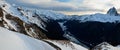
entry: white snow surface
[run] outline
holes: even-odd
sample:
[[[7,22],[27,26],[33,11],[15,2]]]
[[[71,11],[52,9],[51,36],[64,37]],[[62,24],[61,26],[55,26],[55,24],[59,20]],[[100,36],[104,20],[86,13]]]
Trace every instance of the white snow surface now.
[[[73,42],[65,43],[65,41],[62,41],[62,44],[60,41],[52,40],[46,40],[56,45],[62,49],[63,50],[88,50],[88,49],[74,43]]]
[[[19,33],[10,31],[4,28],[0,27],[0,50],[57,50],[53,48],[53,47],[46,43],[40,40],[35,39],[24,35]],[[56,45],[62,49],[63,50],[81,50],[79,49],[84,50],[88,50],[88,49],[74,43],[70,42],[74,47],[67,45],[63,44],[63,46],[61,43],[57,43],[57,42],[50,40],[52,41],[48,41]],[[64,41],[63,42],[64,44]]]
[[[120,50],[120,47],[108,46],[104,47],[104,45],[101,50]]]
[[[46,43],[40,40],[35,39],[24,35],[19,33],[13,32],[1,27],[0,28],[0,50],[55,50],[53,47]]]
[[[58,19],[67,19],[68,17],[68,16],[61,13],[56,12],[51,10],[37,9],[33,8],[22,7],[22,9],[26,12],[30,12],[34,14],[35,13],[40,15],[41,14],[46,16],[46,18],[57,20]],[[44,17],[43,16],[43,18],[44,18]]]
[[[113,16],[112,14],[112,16],[108,14],[99,14],[99,13],[91,15],[76,16],[71,17],[63,14],[54,12],[49,10],[36,9],[23,7],[15,6],[11,5],[8,3],[4,1],[0,1],[0,5],[3,10],[7,12],[7,13],[19,18],[23,21],[27,23],[32,23],[37,25],[44,30],[46,30],[45,27],[47,26],[43,23],[49,21],[49,19],[57,20],[60,19],[77,20],[80,20],[80,22],[95,21],[102,22],[106,22],[115,23],[117,22],[115,21],[120,22],[120,16]],[[39,16],[37,17],[32,17],[34,16]],[[19,7],[21,10],[18,10]],[[5,6],[6,7],[3,6],[4,4]],[[42,18],[43,21],[41,21]]]
[[[120,50],[120,47],[118,46],[113,46],[106,42],[104,42],[96,46],[93,50]]]
[[[9,14],[13,15],[13,16],[17,17],[26,22],[28,22],[26,17],[20,15],[22,14],[16,9],[18,8],[15,8],[5,1],[3,0],[1,0],[0,3],[0,7]]]
[[[44,20],[48,20],[45,18],[57,20],[58,19],[71,19],[80,20],[82,22],[92,21],[107,22],[112,22],[110,23],[115,22],[117,21],[120,22],[120,16],[113,16],[112,14],[112,16],[108,14],[102,14],[98,13],[91,15],[84,15],[81,17],[82,16],[78,17],[80,16],[76,17],[77,16],[73,17],[70,17],[61,13],[57,13],[53,11],[47,10],[37,9],[22,7],[19,8],[23,9],[21,11],[17,10],[18,6],[13,6],[8,3],[4,1],[0,1],[0,6],[8,13],[13,15],[14,16],[18,17],[22,20],[26,22],[29,22],[34,23],[41,27],[42,29],[41,25],[43,25],[39,23],[42,23],[37,19],[34,17],[32,16],[36,13],[38,15],[40,15],[38,16]],[[3,5],[6,5],[4,8]],[[21,15],[22,12],[23,15]],[[40,16],[43,15],[45,16]]]
[[[9,14],[15,17],[17,17],[26,23],[29,23],[27,24],[32,23],[38,25],[39,27],[45,30],[45,26],[46,27],[43,22],[44,21],[45,22],[46,22],[50,19],[56,20],[59,19],[68,19],[68,16],[64,15],[65,14],[58,13],[48,10],[36,9],[24,7],[22,7],[11,5],[5,1],[0,1],[0,7],[4,10],[6,14]],[[42,19],[43,21],[40,20]],[[19,9],[21,10],[18,10]],[[34,17],[33,18],[33,16],[34,16]]]
[[[93,21],[106,22],[114,23],[117,22],[115,21],[120,22],[120,16],[112,16],[108,14],[102,14],[98,13],[96,14],[83,16],[79,19],[77,20],[81,20],[81,22]]]

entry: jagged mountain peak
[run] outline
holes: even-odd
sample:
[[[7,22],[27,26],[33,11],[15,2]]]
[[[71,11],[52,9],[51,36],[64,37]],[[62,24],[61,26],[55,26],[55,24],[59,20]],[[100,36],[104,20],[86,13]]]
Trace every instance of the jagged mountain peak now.
[[[110,44],[106,42],[102,42],[104,43],[100,43],[100,44],[96,46],[92,49],[90,50],[119,50],[119,48],[111,45],[112,44]]]
[[[15,30],[17,32],[23,33],[35,38],[41,39],[45,38],[46,39],[52,36],[53,39],[55,37],[56,39],[61,38],[59,39],[63,39],[63,37],[64,31],[63,31],[64,29],[67,30],[69,26],[69,24],[71,24],[70,22],[67,27],[67,25],[64,25],[68,22],[70,21],[64,20],[62,19],[67,19],[71,20],[71,18],[66,18],[67,16],[63,14],[57,13],[51,12],[53,11],[41,10],[36,9],[21,7],[14,7],[14,6],[9,4],[9,3],[3,1],[2,3],[0,0],[0,5],[1,11],[0,9],[1,14],[4,14],[0,16],[1,21],[0,19],[0,24],[3,24],[0,26],[10,29]],[[73,15],[74,19],[72,17],[73,22],[74,22],[77,23],[76,26],[77,25],[81,22],[82,22],[91,21],[106,22],[112,22],[110,23],[118,21],[120,22],[120,17],[116,16],[118,15],[117,11],[115,7],[111,8],[107,13],[108,14],[102,14],[98,13],[100,14],[87,15],[79,17],[77,15],[75,19],[75,15],[74,17]],[[108,45],[106,46],[112,46],[110,45],[105,42],[106,43],[102,43],[101,45],[98,46]],[[80,22],[79,21],[78,24],[77,22],[73,21],[78,19]],[[60,25],[58,21],[65,21],[60,23],[63,23]],[[61,27],[64,27],[62,31]],[[86,42],[85,42],[81,41],[86,44],[86,43],[89,44]],[[79,40],[76,40],[75,38],[74,42],[75,40],[77,41]],[[72,26],[70,29],[72,28],[73,30]],[[76,30],[79,31],[79,30],[80,29]],[[70,30],[68,33],[70,32],[71,34]],[[71,36],[70,39],[71,41]],[[81,24],[80,26],[82,26]],[[62,32],[63,34],[61,34]],[[65,38],[67,38],[66,36]],[[61,19],[63,20],[60,20]]]
[[[93,48],[92,50],[106,50],[104,49],[109,50],[112,48],[110,47],[114,47],[113,46],[106,42],[102,42],[104,43],[101,43]]]
[[[45,37],[46,38],[47,38],[46,35],[44,34],[49,31],[51,29],[47,29],[50,27],[46,27],[50,24],[48,23],[52,23],[52,24],[56,22],[56,26],[57,24],[59,28],[59,26],[55,20],[61,19],[65,19],[67,17],[65,17],[66,15],[60,13],[56,13],[52,11],[44,10],[40,9],[36,9],[24,7],[15,6],[10,4],[5,1],[0,1],[0,14],[2,14],[0,17],[0,26],[4,27],[17,32],[23,33],[32,37],[34,37],[40,39]],[[52,28],[52,29],[56,29],[57,30],[56,28]],[[43,35],[44,35],[45,35],[44,37]],[[41,36],[42,34],[42,37]]]
[[[113,7],[109,9],[107,13],[108,14],[114,16],[118,16],[118,13],[116,8],[114,7]]]

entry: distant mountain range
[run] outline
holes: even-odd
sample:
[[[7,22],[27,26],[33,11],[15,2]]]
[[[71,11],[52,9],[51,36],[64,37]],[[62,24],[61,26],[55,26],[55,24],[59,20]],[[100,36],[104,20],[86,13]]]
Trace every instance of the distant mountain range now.
[[[93,48],[97,45],[103,42],[107,42],[114,46],[116,46],[120,44],[120,16],[115,7],[109,9],[107,13],[108,14],[102,14],[98,13],[90,15],[84,15],[80,16],[76,15],[71,16],[62,14],[47,10],[35,9],[23,7],[15,6],[16,5],[11,5],[8,3],[4,1],[0,1],[0,27],[3,27],[15,32],[18,32],[29,36],[40,40],[46,39],[59,40],[65,40],[70,41],[77,44],[82,45],[84,47],[89,48]]]

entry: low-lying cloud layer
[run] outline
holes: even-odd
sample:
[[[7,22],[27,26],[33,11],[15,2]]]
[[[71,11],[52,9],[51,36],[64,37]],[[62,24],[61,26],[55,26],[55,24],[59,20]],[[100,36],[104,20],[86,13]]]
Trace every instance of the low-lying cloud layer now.
[[[44,9],[57,11],[66,13],[67,14],[72,14],[76,13],[77,14],[82,13],[80,14],[84,13],[82,14],[87,13],[90,14],[87,12],[91,12],[89,13],[94,12],[103,12],[114,6],[115,7],[118,9],[120,8],[119,4],[120,2],[120,0],[7,0],[9,3],[14,4],[12,3],[19,5],[26,6],[34,8],[37,8]]]

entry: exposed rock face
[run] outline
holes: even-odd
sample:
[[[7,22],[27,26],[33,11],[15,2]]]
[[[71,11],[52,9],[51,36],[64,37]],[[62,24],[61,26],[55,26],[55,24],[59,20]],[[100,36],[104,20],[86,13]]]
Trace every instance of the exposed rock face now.
[[[53,12],[48,12],[47,10],[47,13],[43,11],[36,10],[26,9],[19,7],[12,7],[6,4],[2,4],[4,5],[1,5],[0,10],[0,26],[3,27],[4,27],[10,30],[22,33],[38,39],[45,39],[50,38],[48,39],[62,40],[66,40],[66,38],[80,45],[83,44],[85,45],[83,46],[86,46],[90,48],[92,48],[101,43],[105,41],[113,45],[117,45],[120,44],[120,21],[118,17],[119,17],[119,15],[114,7],[110,9],[107,13],[107,15],[105,14],[100,14],[88,15],[77,17],[78,16],[74,16],[72,17],[76,17],[78,18],[63,19],[59,19],[64,17],[66,16],[62,16],[61,18],[61,13],[59,16],[57,13],[57,15],[53,13],[54,14],[50,14]],[[62,36],[66,35],[65,36],[65,37]],[[55,16],[55,20],[54,18]],[[113,18],[114,17],[116,18]]]
[[[91,49],[92,50],[118,50],[118,49],[106,42],[104,42],[100,44]]]
[[[1,7],[0,9],[0,26],[3,26],[3,22],[1,21],[3,21],[2,16],[3,18],[3,13]]]
[[[22,33],[30,36],[38,39],[42,39],[47,38],[45,34],[42,32],[41,28],[40,28],[36,25],[31,23],[27,23],[23,21],[17,17],[13,16],[14,15],[9,14],[2,9],[1,7],[0,10],[0,20],[1,18],[0,22],[0,26],[3,27],[8,28],[10,30]]]
[[[115,46],[119,44],[120,44],[120,42],[118,41],[120,41],[119,37],[120,39],[120,33],[119,35],[120,31],[119,32],[120,28],[119,30],[120,26],[120,23],[108,23],[110,22],[106,23],[92,21],[80,23],[79,21],[75,20],[73,21],[66,21],[68,22],[64,23],[64,26],[66,26],[68,32],[69,32],[73,35],[78,39],[80,39],[78,40],[91,48],[105,41]]]
[[[115,7],[111,8],[110,8],[107,13],[108,14],[114,16],[118,16],[119,15]]]
[[[57,24],[59,23],[54,20],[50,20],[46,25],[47,27],[46,28],[48,31],[49,32],[45,35],[49,35],[47,36],[52,39],[57,39],[62,40],[67,39],[63,37],[64,32],[63,31],[59,24]]]
[[[51,12],[47,11],[44,12],[43,10],[38,11],[31,9],[24,8],[20,7],[15,6],[17,7],[15,7],[3,1],[0,1],[1,2],[0,5],[0,26],[7,28],[13,31],[19,32],[30,36],[38,39],[45,39],[49,38],[50,39],[60,39],[58,40],[63,39],[67,39],[63,37],[64,32],[62,30],[60,26],[56,20],[54,20],[57,19],[57,15]],[[52,18],[52,17],[56,17],[55,19]],[[44,14],[41,14],[42,13]],[[47,13],[49,14],[46,14]]]

